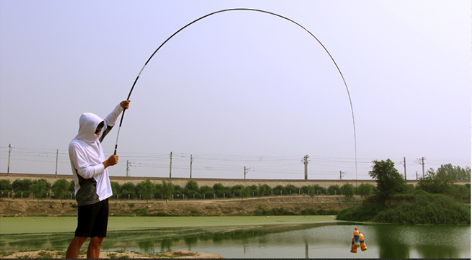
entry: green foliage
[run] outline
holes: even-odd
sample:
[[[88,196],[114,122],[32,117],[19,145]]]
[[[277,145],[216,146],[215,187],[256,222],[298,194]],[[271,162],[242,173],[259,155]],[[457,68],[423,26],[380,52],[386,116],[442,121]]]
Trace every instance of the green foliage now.
[[[360,221],[369,221],[374,217],[380,212],[386,208],[384,205],[378,204],[373,204],[375,205],[363,206],[361,205],[343,209],[339,211],[336,217],[337,220]]]
[[[373,163],[374,163],[373,170],[368,173],[372,178],[377,180],[377,185],[378,193],[381,199],[386,200],[391,196],[397,192],[401,192],[405,181],[394,166],[394,164],[389,158],[385,161],[380,161],[374,160]]]
[[[284,187],[281,185],[276,185],[278,186],[274,187],[272,191],[273,191],[273,195],[279,195],[283,194],[281,195],[287,194],[287,192],[285,188],[286,187]]]
[[[201,188],[200,186],[200,191],[202,195],[205,195],[205,199],[213,199],[214,197],[215,192],[214,189],[208,186],[202,186]]]
[[[451,164],[444,164],[446,165],[441,165],[441,167],[437,170],[443,172],[449,176],[450,176],[455,180],[470,180],[471,174],[471,168],[469,167],[462,168],[459,166],[454,166]]]
[[[388,223],[411,224],[470,224],[470,209],[461,203],[455,201],[443,195],[429,195],[425,196],[418,196],[411,202],[404,202],[399,206],[390,208],[383,211],[378,214],[370,221]]]
[[[69,184],[69,189],[68,191],[73,194],[75,193],[75,181],[73,180],[71,180]]]
[[[186,184],[184,190],[184,194],[185,194],[187,198],[193,198],[193,197],[195,193],[195,198],[199,198],[200,192],[200,190],[198,184],[195,180],[189,180]]]
[[[234,195],[234,197],[241,197],[241,194],[243,190],[246,187],[242,185],[236,185],[231,188],[232,195],[233,193]]]
[[[164,180],[162,180],[162,188],[161,193],[162,191],[163,198],[167,200],[172,198],[172,195],[174,191],[174,186],[171,181],[167,182]]]
[[[213,188],[217,197],[219,198],[228,197],[231,192],[231,189],[227,187],[220,183],[218,183],[213,185]]]
[[[127,182],[121,186],[121,192],[120,197],[123,199],[128,199],[128,195],[130,199],[135,199],[136,197],[136,187],[133,183],[129,182]]]
[[[294,186],[294,185],[289,184],[285,186],[285,189],[288,195],[294,194],[298,194],[300,189]]]
[[[372,194],[374,186],[370,184],[366,183],[362,183],[358,188],[358,195],[360,195],[364,198]]]
[[[55,181],[53,185],[52,186],[52,190],[54,193],[54,197],[62,200],[63,199],[67,197],[70,183],[66,180],[64,179],[60,179],[56,181]]]
[[[341,188],[341,190],[343,194],[348,199],[354,198],[353,197],[355,193],[355,189],[353,185],[348,183],[345,183]]]
[[[306,208],[306,209],[301,211],[301,214],[304,215],[337,215],[338,213],[338,211],[336,210],[327,210],[321,209],[317,211],[316,209],[310,208]]]
[[[112,190],[112,193],[115,195],[119,194],[121,190],[121,187],[119,183],[117,182],[112,182],[114,181],[110,182]]]
[[[455,185],[451,185],[446,191],[446,194],[450,196],[459,201],[462,201],[470,203],[471,193],[470,185],[463,185],[453,184]]]
[[[8,197],[8,193],[12,191],[12,185],[10,184],[10,180],[5,179],[1,179],[3,180],[0,180],[0,197]]]
[[[44,196],[49,190],[50,184],[44,179],[40,179],[36,181],[33,181],[33,184],[30,185],[30,190],[37,199],[38,197],[38,199]]]
[[[427,171],[427,176],[421,178],[417,185],[417,188],[421,189],[430,193],[443,194],[454,184],[455,179],[454,175],[447,173],[451,169],[448,167],[444,167],[443,165],[435,172],[432,168]]]
[[[241,198],[247,198],[249,197],[251,192],[251,188],[248,186],[244,187],[241,191]]]
[[[317,184],[313,186],[313,189],[316,195],[326,195],[327,193],[327,189],[323,187],[321,187],[321,186]]]
[[[260,183],[259,186],[259,195],[262,196],[267,196],[271,194],[271,190],[272,190],[270,186],[266,184],[261,185]]]
[[[149,178],[147,178],[146,181],[144,181],[138,184],[137,188],[139,193],[143,196],[141,197],[147,200],[147,201],[152,198],[156,189],[155,185],[151,182]]]
[[[339,186],[340,185],[332,185],[328,187],[328,193],[331,195],[340,195],[342,194],[341,189]]]
[[[7,179],[3,179],[1,180],[0,181],[0,190],[4,190],[11,191],[13,188],[10,182],[11,181]]]
[[[259,190],[258,186],[254,185],[250,185],[252,186],[248,186],[250,190],[250,196],[254,195],[252,196],[256,197],[259,196]]]
[[[18,179],[14,181],[13,180],[12,187],[15,193],[19,193],[23,191],[23,192],[31,190],[30,189],[30,185],[34,184],[33,183],[30,179],[26,179],[20,180]]]

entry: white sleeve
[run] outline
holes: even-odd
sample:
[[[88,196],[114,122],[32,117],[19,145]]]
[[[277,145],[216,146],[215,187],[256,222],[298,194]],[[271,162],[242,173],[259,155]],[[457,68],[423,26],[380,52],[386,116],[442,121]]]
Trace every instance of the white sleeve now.
[[[116,122],[118,117],[121,113],[123,110],[123,109],[119,103],[115,108],[104,120],[107,126],[114,126]]]
[[[71,144],[69,147],[69,153],[70,159],[73,165],[77,171],[77,173],[85,179],[89,179],[103,173],[105,169],[104,165],[102,163],[95,165],[90,165],[87,161],[83,149],[76,144]]]

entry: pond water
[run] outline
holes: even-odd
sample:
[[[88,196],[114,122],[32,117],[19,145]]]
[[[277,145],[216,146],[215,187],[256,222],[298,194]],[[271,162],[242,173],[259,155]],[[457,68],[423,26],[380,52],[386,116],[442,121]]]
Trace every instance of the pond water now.
[[[177,250],[181,249],[199,252],[214,253],[227,258],[471,258],[471,231],[470,226],[454,225],[417,225],[413,226],[382,224],[364,224],[341,222],[340,223],[298,224],[258,226],[236,226],[193,228],[165,228],[144,230],[110,231],[102,245],[102,251],[114,251],[123,249],[145,253],[157,253],[169,250]],[[66,250],[74,233],[43,233],[39,234],[21,234],[1,235],[0,250],[10,251],[49,249]],[[356,254],[350,253],[351,239],[355,226],[364,234],[368,250],[363,252],[359,249]]]

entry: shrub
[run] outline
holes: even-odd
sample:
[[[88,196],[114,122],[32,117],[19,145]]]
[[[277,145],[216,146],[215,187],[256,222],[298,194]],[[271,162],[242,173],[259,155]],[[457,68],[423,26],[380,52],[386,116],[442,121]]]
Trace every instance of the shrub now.
[[[373,188],[374,186],[370,184],[364,183],[362,183],[358,188],[358,195],[360,195],[364,198],[372,194]]]
[[[318,185],[319,184],[317,184],[313,186],[313,189],[316,195],[322,195],[327,194],[327,189]]]
[[[361,205],[343,209],[339,211],[338,212],[336,218],[338,220],[360,221],[369,221],[374,217],[380,212],[386,208],[385,206],[378,204],[374,204],[376,205],[363,206]]]
[[[424,196],[418,196],[411,202],[403,202],[400,206],[384,210],[375,216],[371,221],[378,222],[390,223],[409,224],[470,224],[470,209],[464,205],[449,198],[443,195],[428,195]]]
[[[349,199],[353,198],[354,192],[355,194],[355,189],[353,185],[348,183],[345,183],[341,188],[342,192],[345,196],[348,200]]]
[[[331,195],[340,195],[342,194],[341,189],[339,186],[340,185],[332,185],[328,187],[328,193]]]

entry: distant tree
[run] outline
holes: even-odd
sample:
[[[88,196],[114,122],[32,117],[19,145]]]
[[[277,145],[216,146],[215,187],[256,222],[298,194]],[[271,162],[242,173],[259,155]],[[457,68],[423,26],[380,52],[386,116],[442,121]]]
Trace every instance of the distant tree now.
[[[114,181],[110,182],[112,190],[112,192],[116,199],[118,199],[118,195],[119,195],[121,191],[121,187],[119,183],[117,182],[112,182]]]
[[[7,179],[3,179],[1,180],[0,181],[0,190],[5,191],[11,191],[13,188],[10,182],[11,181]]]
[[[147,178],[146,181],[141,182],[139,186],[139,190],[138,191],[147,202],[148,204],[149,198],[150,200],[153,196],[156,189],[155,185],[151,182],[149,178]]]
[[[71,180],[69,184],[69,192],[73,194],[75,193],[75,181],[73,180]]]
[[[182,198],[183,200],[184,189],[179,185],[174,185],[174,195],[175,193],[178,198]],[[175,200],[175,197],[174,198]]]
[[[277,186],[272,189],[274,190],[272,190],[274,195],[280,195],[287,194],[287,192],[284,186],[280,185],[277,185]]]
[[[30,190],[33,194],[38,200],[39,202],[39,198],[43,197],[48,191],[47,183],[49,183],[44,179],[39,179],[39,180],[32,182],[34,183],[30,185]]]
[[[348,199],[354,198],[353,197],[355,193],[355,189],[353,185],[348,183],[345,183],[341,188],[341,190],[343,194]]]
[[[217,183],[213,185],[213,190],[214,190],[217,197],[217,198],[221,198],[224,197],[225,192],[225,188],[223,184],[219,183]]]
[[[200,191],[202,196],[205,195],[204,198],[207,199],[213,199],[215,193],[214,189],[208,186],[202,186],[201,188],[200,186]]]
[[[24,194],[25,197],[29,195],[30,190],[30,186],[34,183],[29,179],[25,179],[21,180],[18,179],[14,181],[13,180],[12,187],[17,197],[19,197],[21,192],[25,193],[27,194]]]
[[[186,184],[184,190],[185,195],[189,198],[193,198],[194,193],[197,198],[198,198],[200,194],[200,191],[198,183],[194,180],[189,180]]]
[[[288,195],[293,194],[298,194],[298,193],[300,189],[291,184],[289,184],[285,186],[285,189]]]
[[[301,190],[303,194],[309,194],[310,186],[305,185],[303,186],[302,186]]]
[[[126,182],[128,183],[124,183],[121,187],[121,197],[124,199],[129,197],[130,199],[134,199],[136,196],[136,186],[131,182]]]
[[[248,186],[250,189],[250,197],[253,194],[254,197],[259,196],[259,191],[258,186],[254,185]]]
[[[371,184],[365,183],[363,183],[359,185],[358,190],[358,194],[365,198],[366,197],[372,194],[374,186]]]
[[[264,185],[259,184],[259,195],[262,196],[267,196],[271,194],[271,190],[272,190],[270,186],[266,184],[262,184]]]
[[[341,187],[340,189],[339,185],[332,185],[328,187],[328,193],[331,195],[341,195]]]
[[[242,190],[246,187],[242,185],[234,185],[231,189],[232,194],[234,194],[234,197],[241,197],[241,194]]]
[[[174,186],[171,181],[167,182],[164,180],[162,180],[162,193],[165,200],[166,198],[166,204],[168,200],[172,198],[172,195],[174,191]]]
[[[52,190],[54,193],[54,197],[60,199],[62,204],[62,199],[66,198],[67,197],[70,183],[67,180],[63,179],[58,179],[57,182],[56,180],[52,186]]]
[[[245,186],[241,191],[241,192],[240,196],[242,199],[247,198],[250,196],[251,188],[249,186]]]
[[[326,195],[327,191],[327,189],[323,187],[321,187],[321,186],[317,184],[313,186],[314,189],[316,194],[319,195]]]
[[[314,187],[315,186],[308,186],[308,190],[307,192],[311,198],[312,200],[312,204],[314,200],[314,199],[317,194],[316,195],[316,191]]]
[[[470,180],[471,170],[471,168],[467,166],[463,168],[459,166],[454,166],[451,164],[444,164],[446,165],[441,165],[441,167],[437,170],[444,173],[451,177],[455,180]]]
[[[380,200],[384,201],[390,198],[394,194],[402,191],[403,186],[405,182],[403,178],[395,168],[393,162],[389,159],[380,161],[374,160],[373,162],[372,171],[369,172],[369,174],[373,179],[377,180],[377,185],[378,195]]]
[[[455,176],[449,173],[450,168],[442,166],[435,172],[432,168],[427,171],[427,175],[423,178],[420,179],[417,185],[417,189],[421,189],[430,193],[436,193],[445,194],[450,187],[454,184],[455,180]]]

